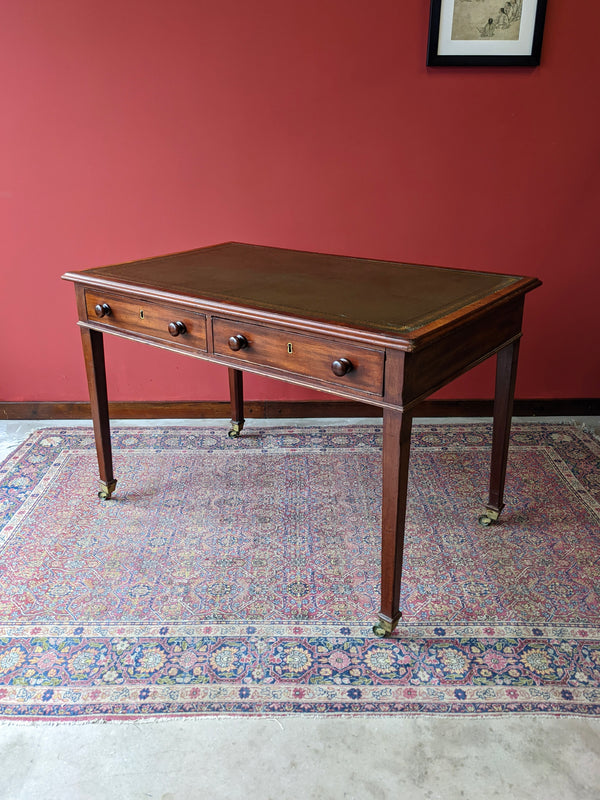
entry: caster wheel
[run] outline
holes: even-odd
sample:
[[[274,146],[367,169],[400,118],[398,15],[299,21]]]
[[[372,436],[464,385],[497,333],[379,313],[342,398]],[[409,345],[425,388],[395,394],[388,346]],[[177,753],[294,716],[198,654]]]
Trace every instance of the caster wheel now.
[[[486,527],[488,527],[494,524],[494,520],[486,514],[485,514],[478,516],[478,522],[481,526]]]
[[[230,429],[227,434],[229,438],[239,438],[240,434],[239,430],[231,429]]]
[[[374,625],[372,630],[375,635],[379,638],[386,638],[391,634],[379,623]]]
[[[98,497],[103,500],[109,500],[116,488],[117,481],[113,480],[108,483],[100,482],[100,489],[98,492]]]

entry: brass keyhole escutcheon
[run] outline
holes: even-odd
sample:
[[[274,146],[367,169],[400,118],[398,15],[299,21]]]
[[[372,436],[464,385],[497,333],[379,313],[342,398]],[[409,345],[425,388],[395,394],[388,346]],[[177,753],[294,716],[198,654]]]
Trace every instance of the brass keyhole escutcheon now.
[[[293,345],[292,343],[288,343],[287,346],[287,350],[288,354],[293,354]]]
[[[142,308],[139,312],[139,316],[142,321],[144,318],[144,312]]]

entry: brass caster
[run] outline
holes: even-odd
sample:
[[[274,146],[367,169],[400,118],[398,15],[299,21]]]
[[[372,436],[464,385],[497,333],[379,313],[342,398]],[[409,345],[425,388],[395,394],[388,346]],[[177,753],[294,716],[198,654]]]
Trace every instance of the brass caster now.
[[[377,637],[381,638],[385,638],[390,637],[391,631],[386,630],[382,623],[377,623],[372,628],[373,632]]]
[[[118,481],[114,480],[108,483],[100,482],[100,489],[98,492],[98,497],[103,500],[109,500],[115,490],[117,482]]]
[[[380,638],[385,638],[389,637],[395,628],[401,616],[399,612],[393,619],[389,619],[383,615],[384,618],[380,617],[377,623],[372,628],[374,635]]]
[[[238,438],[243,427],[244,423],[242,422],[232,422],[232,425],[230,429],[227,434],[229,438]]]
[[[488,527],[496,523],[500,514],[500,511],[495,511],[491,509],[486,509],[485,513],[478,517],[478,523],[484,527]]]

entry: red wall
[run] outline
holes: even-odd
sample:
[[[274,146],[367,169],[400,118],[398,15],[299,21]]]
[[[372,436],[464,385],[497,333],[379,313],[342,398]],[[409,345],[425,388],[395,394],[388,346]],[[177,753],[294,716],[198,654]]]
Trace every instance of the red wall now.
[[[600,396],[598,316],[599,280],[599,151],[600,3],[594,0],[572,3],[549,0],[541,66],[536,69],[425,68],[429,3],[424,0],[169,0],[23,0],[3,4],[0,31],[0,223],[0,401],[83,400],[86,393],[72,287],[58,279],[66,271],[234,240],[373,257],[537,275],[545,285],[528,297],[518,396],[530,398]],[[224,369],[112,338],[107,344],[112,400],[226,399]],[[443,391],[445,397],[490,397],[491,369],[483,366]],[[247,395],[254,398],[308,398],[311,393],[264,379],[248,378]]]

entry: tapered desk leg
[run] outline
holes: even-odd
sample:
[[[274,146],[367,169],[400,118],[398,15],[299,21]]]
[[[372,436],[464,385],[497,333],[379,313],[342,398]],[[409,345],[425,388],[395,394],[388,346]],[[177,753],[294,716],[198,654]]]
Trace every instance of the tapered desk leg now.
[[[110,498],[116,487],[117,482],[114,478],[113,470],[111,442],[103,341],[102,333],[82,327],[81,332],[95,439],[99,467],[100,485],[99,497],[106,500]]]
[[[493,524],[498,518],[504,506],[503,500],[509,443],[519,351],[519,339],[498,352],[497,357],[496,377],[490,482],[489,501],[486,507],[486,511],[479,518],[479,523],[485,526]]]
[[[388,636],[395,628],[401,615],[399,608],[401,585],[410,448],[412,421],[412,413],[387,409],[383,409],[383,478],[382,511],[381,584],[381,609],[379,615],[379,621],[372,629],[377,636]]]
[[[243,414],[243,372],[235,368],[228,367],[231,411],[231,427],[228,433],[229,438],[237,438],[243,428],[245,420]]]

